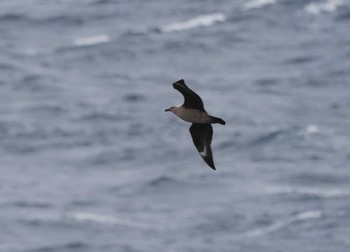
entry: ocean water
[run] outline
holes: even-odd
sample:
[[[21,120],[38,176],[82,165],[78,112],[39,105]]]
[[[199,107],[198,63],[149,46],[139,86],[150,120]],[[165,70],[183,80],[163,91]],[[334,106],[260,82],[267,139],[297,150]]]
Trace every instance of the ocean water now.
[[[350,38],[350,0],[258,0],[240,1],[80,0],[1,0],[0,8],[0,252],[119,251],[123,252],[150,251],[227,251],[312,252],[319,251],[346,252],[350,251]],[[190,139],[189,124],[164,111],[169,106],[182,103],[182,97],[170,84],[182,78],[201,96],[208,112],[225,120],[227,125],[214,125],[213,151],[217,171],[213,171],[202,161]]]

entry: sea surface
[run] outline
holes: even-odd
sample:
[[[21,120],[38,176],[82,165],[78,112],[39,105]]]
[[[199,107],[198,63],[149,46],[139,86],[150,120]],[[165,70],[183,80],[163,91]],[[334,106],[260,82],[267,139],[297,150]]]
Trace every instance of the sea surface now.
[[[172,1],[150,0],[1,0],[0,8],[0,252],[96,252],[153,252],[157,251],[176,252],[228,252],[232,251],[247,252],[350,252],[350,1],[344,0],[184,0]],[[184,78],[186,83],[201,96],[208,112],[225,120],[227,125],[214,125],[213,152],[217,171],[211,170],[199,156],[192,142],[188,129],[190,125],[163,110],[173,105],[182,103],[183,97],[170,84]]]

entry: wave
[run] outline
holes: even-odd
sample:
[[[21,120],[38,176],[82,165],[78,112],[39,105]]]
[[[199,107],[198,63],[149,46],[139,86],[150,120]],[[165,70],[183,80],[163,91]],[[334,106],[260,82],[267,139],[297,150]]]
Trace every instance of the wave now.
[[[171,24],[163,26],[164,27],[159,28],[160,32],[165,32],[163,33],[172,32],[178,32],[182,31],[189,30],[201,27],[206,27],[211,26],[217,23],[223,22],[227,19],[225,15],[222,13],[214,13],[212,14],[204,15],[193,18],[186,21],[180,22],[171,23]]]
[[[109,224],[114,225],[119,223],[119,219],[118,221],[115,217],[109,216],[96,214],[92,213],[81,212],[79,213],[70,214],[69,217],[70,218],[77,221],[82,222],[88,222],[104,224]]]
[[[90,46],[99,44],[104,43],[106,43],[110,41],[110,37],[108,35],[102,34],[101,35],[91,36],[93,37],[78,38],[73,41],[73,45],[78,47],[85,46]]]
[[[154,187],[160,187],[171,184],[177,184],[175,183],[179,182],[174,179],[167,176],[162,176],[155,178],[147,183],[147,185]]]
[[[124,119],[120,117],[120,115],[115,114],[105,111],[90,111],[87,113],[82,115],[77,119],[80,121],[118,121]]]
[[[21,21],[25,21],[29,19],[28,17],[22,14],[14,13],[6,13],[1,15],[0,16],[0,21],[3,22],[7,22],[5,21],[12,22]]]
[[[64,45],[58,47],[52,50],[48,51],[36,51],[35,50],[33,54],[26,54],[29,56],[35,56],[43,54],[61,53],[64,52],[92,46],[96,46],[102,44],[110,42],[111,40],[110,36],[109,36],[105,34],[101,34],[99,35],[94,35],[96,36],[77,38],[73,39],[72,44]]]
[[[238,236],[238,238],[250,238],[265,235],[283,228],[287,226],[297,222],[302,221],[313,219],[317,219],[321,218],[324,214],[320,211],[318,210],[314,210],[312,211],[308,211],[297,214],[289,217],[283,220],[278,221],[274,223],[263,228],[257,229],[250,231],[244,233]]]
[[[70,242],[65,244],[59,245],[45,246],[33,248],[25,251],[34,252],[45,252],[64,251],[82,250],[86,250],[90,247],[89,246],[87,243],[79,242]]]
[[[303,128],[299,129],[297,133],[297,136],[305,138],[313,136],[318,136],[323,138],[327,137],[331,137],[334,135],[334,131],[332,128],[328,128],[314,124],[310,124],[308,125],[307,125]]]
[[[48,210],[46,209],[42,211],[36,211],[33,215],[29,214],[23,218],[18,219],[18,221],[30,226],[40,226],[50,224],[48,225],[66,224],[62,222],[62,217],[59,215],[50,211],[46,211]]]
[[[146,229],[148,227],[147,226],[139,222],[132,221],[124,219],[117,218],[113,216],[107,215],[103,215],[94,213],[82,212],[76,212],[78,213],[73,213],[68,215],[68,219],[70,219],[78,222],[87,223],[99,224],[110,225],[117,225],[129,227],[134,227],[142,229]]]
[[[271,142],[278,141],[289,141],[289,142],[297,140],[302,140],[312,136],[328,137],[333,135],[334,133],[333,129],[329,129],[314,124],[310,124],[303,127],[293,128],[279,129],[273,130],[269,132],[261,134],[257,136],[248,143],[248,147],[253,146],[251,147],[263,145]]]
[[[344,0],[328,0],[324,2],[312,2],[305,6],[304,9],[307,12],[311,14],[317,15],[323,12],[334,12],[340,7],[346,4]]]
[[[66,225],[73,226],[79,223],[83,224],[106,225],[115,226],[134,227],[132,228],[146,229],[150,227],[145,224],[140,222],[114,217],[116,216],[86,212],[74,212],[59,214],[61,213],[45,212],[38,212],[31,216],[28,216],[24,219],[18,220],[29,225],[34,226],[40,226],[49,224],[52,225]]]
[[[342,20],[346,20],[350,19],[350,6],[347,8],[343,8],[340,12],[336,18],[336,19],[340,21]],[[347,56],[350,56],[350,53],[348,53]]]
[[[20,208],[33,208],[46,209],[51,207],[51,205],[50,203],[42,202],[33,202],[24,200],[20,200],[13,203],[14,206]]]
[[[80,25],[85,21],[82,17],[76,16],[62,15],[45,17],[41,18],[36,17],[18,13],[3,13],[5,14],[0,14],[0,21],[7,22],[14,22],[25,21],[26,23],[41,24],[51,24],[49,23],[57,24],[55,23],[61,24]],[[93,17],[97,19],[99,17]]]
[[[338,189],[324,190],[316,188],[311,188],[303,187],[305,188],[283,187],[273,187],[275,188],[270,188],[266,190],[266,193],[271,194],[294,194],[298,195],[315,197],[320,198],[333,198],[348,197],[350,196],[350,192],[348,192]]]
[[[316,60],[311,56],[306,55],[304,56],[297,56],[290,58],[285,61],[286,64],[290,64],[295,65],[303,64],[311,62],[314,60]]]
[[[268,5],[275,4],[276,2],[276,0],[251,0],[253,1],[246,2],[243,7],[243,10],[246,10],[260,8],[264,7]]]
[[[309,125],[308,125],[305,130],[305,133],[309,135],[313,134],[317,134],[321,132],[320,131],[319,126],[315,125],[311,125],[313,124]]]
[[[285,135],[287,132],[283,130],[279,129],[261,135],[256,137],[256,139],[255,139],[249,143],[249,146],[259,146],[273,141],[277,139],[283,135]]]
[[[125,101],[133,103],[135,102],[139,102],[145,100],[146,96],[142,95],[143,94],[134,93],[130,93],[126,95],[123,98]]]

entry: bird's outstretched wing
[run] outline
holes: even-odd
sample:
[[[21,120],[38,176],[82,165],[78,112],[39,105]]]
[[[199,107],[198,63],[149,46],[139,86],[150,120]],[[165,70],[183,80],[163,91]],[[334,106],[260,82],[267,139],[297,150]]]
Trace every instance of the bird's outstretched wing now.
[[[173,83],[173,87],[181,93],[184,97],[184,104],[181,106],[188,108],[196,109],[205,111],[203,103],[200,97],[193,91],[189,88],[188,88],[183,79],[182,79]]]
[[[213,134],[213,130],[211,124],[201,124],[193,123],[189,129],[192,137],[193,142],[199,153],[204,160],[212,169],[216,170],[213,159],[212,155],[211,144]]]

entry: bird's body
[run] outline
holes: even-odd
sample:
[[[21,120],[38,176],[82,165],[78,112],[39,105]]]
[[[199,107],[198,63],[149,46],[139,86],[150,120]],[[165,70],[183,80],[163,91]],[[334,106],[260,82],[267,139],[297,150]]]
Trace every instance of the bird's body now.
[[[173,87],[183,94],[184,98],[184,103],[181,105],[172,106],[164,111],[170,111],[185,121],[192,123],[190,130],[193,142],[197,149],[197,150],[206,163],[213,169],[216,170],[214,163],[212,155],[211,147],[211,143],[213,134],[213,130],[211,124],[216,123],[220,124],[225,125],[225,121],[220,118],[216,117],[210,115],[205,111],[203,103],[201,99],[197,94],[187,87],[183,79],[173,83]]]
[[[202,111],[197,109],[187,108],[184,107],[180,105],[176,105],[178,106],[174,106],[174,108],[172,112],[180,118],[187,122],[203,124],[211,123],[212,119],[211,118],[206,111]]]

